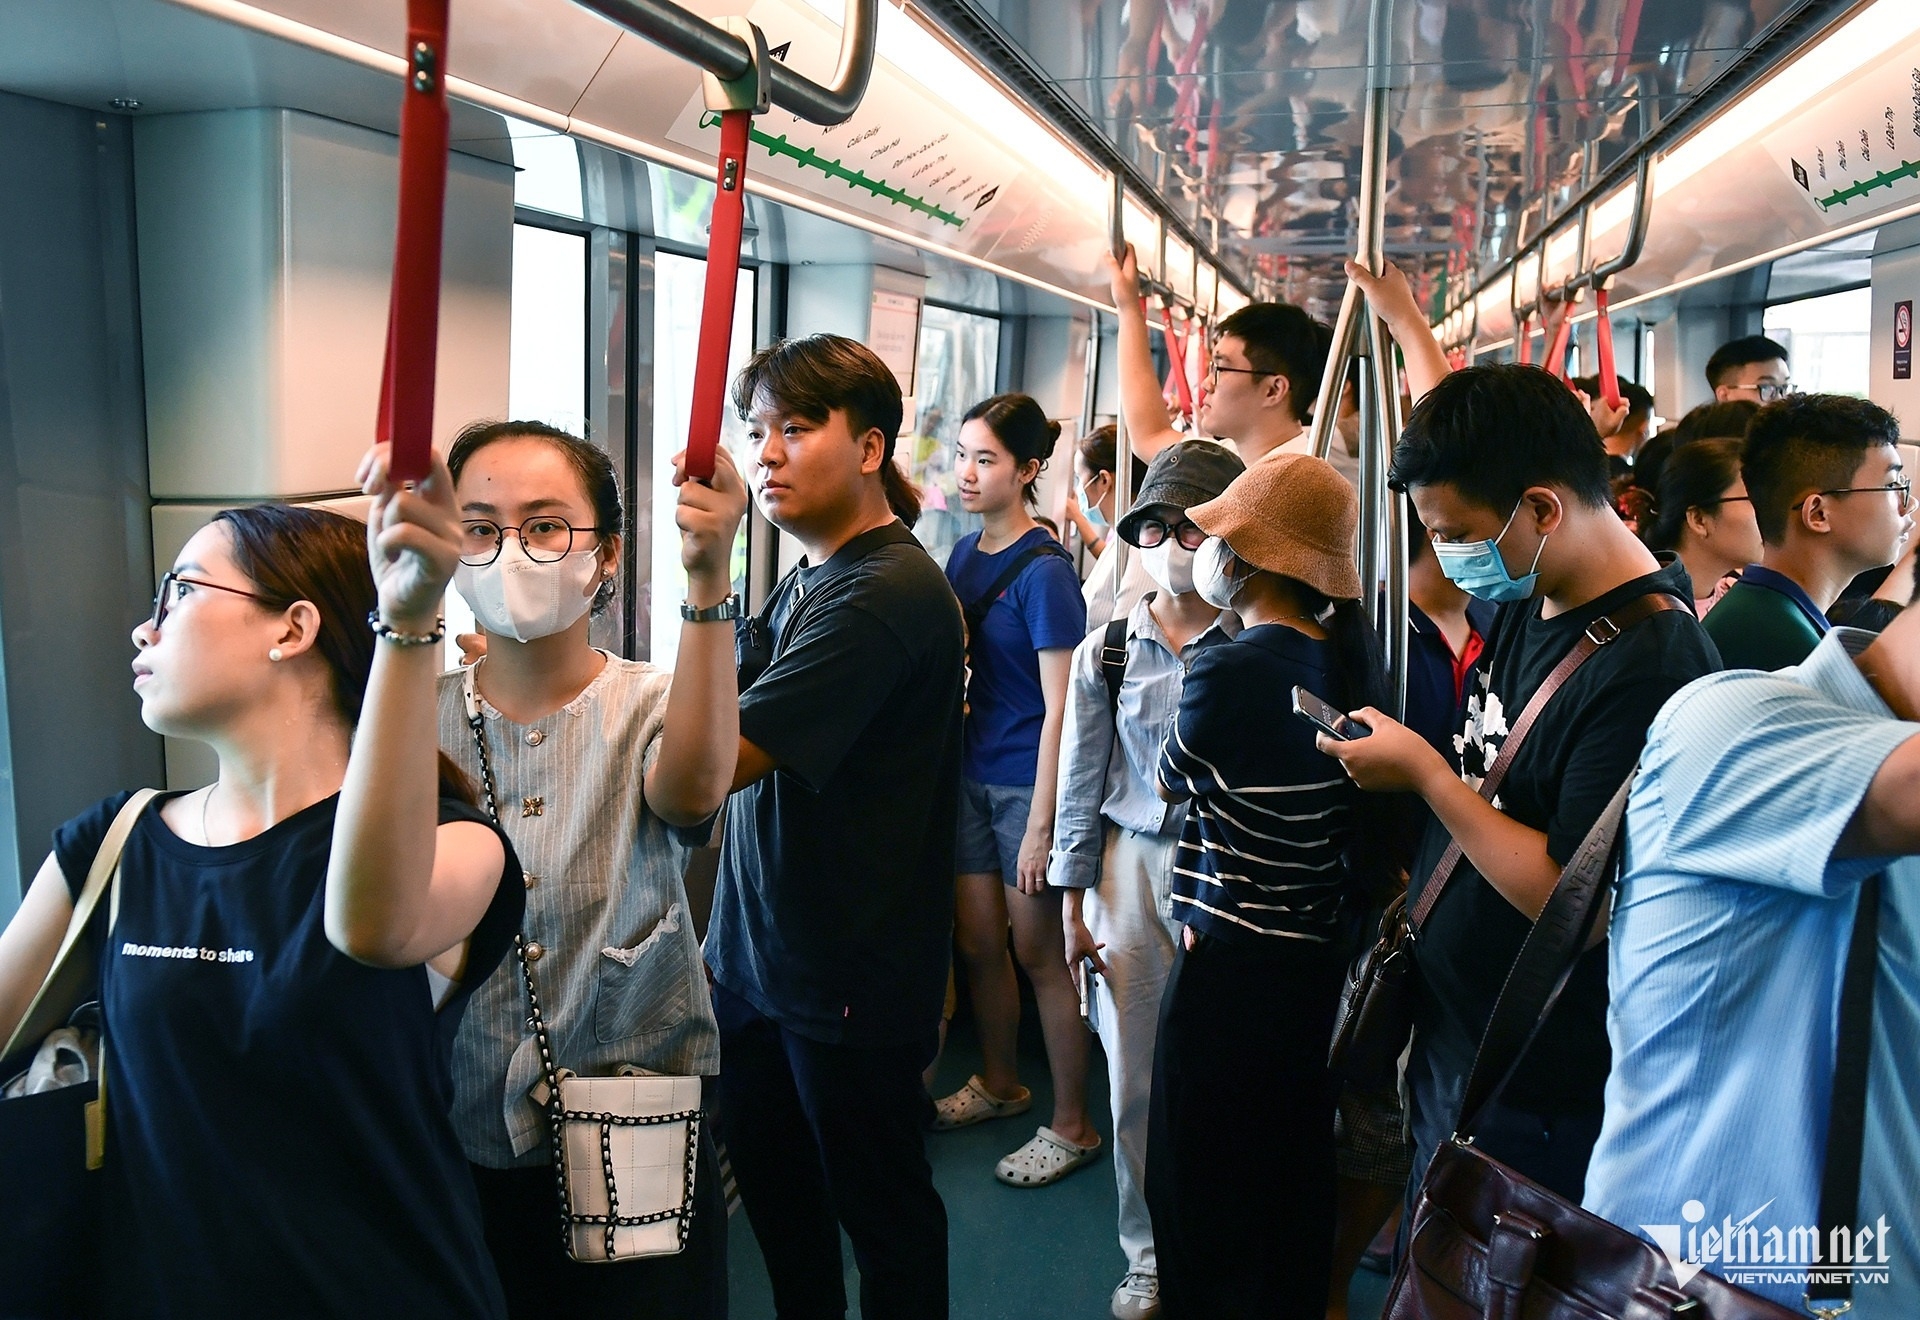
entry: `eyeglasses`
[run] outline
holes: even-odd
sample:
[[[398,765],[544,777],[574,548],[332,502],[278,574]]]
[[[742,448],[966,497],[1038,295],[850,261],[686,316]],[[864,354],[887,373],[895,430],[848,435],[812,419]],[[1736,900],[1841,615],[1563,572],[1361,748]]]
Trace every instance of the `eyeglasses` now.
[[[272,598],[252,591],[203,580],[170,571],[163,576],[156,596],[149,625],[156,631],[160,628],[172,607],[184,599],[190,588],[198,587],[218,590],[245,597],[269,605],[279,603]]]
[[[1728,387],[1737,390],[1749,390],[1755,393],[1760,402],[1767,403],[1798,396],[1801,392],[1799,388],[1790,382],[1784,383],[1773,383],[1768,382],[1751,385],[1734,386]]]
[[[1217,360],[1211,363],[1205,378],[1210,387],[1217,386],[1218,382],[1217,378],[1219,374],[1226,373],[1247,374],[1251,376],[1270,376],[1278,373],[1247,368],[1238,368],[1221,365]]]
[[[1912,479],[1908,477],[1879,486],[1859,488],[1844,488],[1818,491],[1813,493],[1820,495],[1838,495],[1852,493],[1890,493],[1898,495],[1897,510],[1904,515],[1913,505]],[[1807,503],[1805,499],[1789,507],[1791,511],[1798,511]]]
[[[1206,542],[1207,534],[1195,524],[1186,520],[1170,525],[1162,520],[1149,518],[1141,521],[1135,529],[1133,541],[1138,548],[1149,549],[1159,547],[1171,534],[1181,547],[1190,551],[1197,551]]]
[[[1731,502],[1752,502],[1752,497],[1748,495],[1741,495],[1737,496],[1723,496],[1697,502],[1696,507],[1706,508],[1719,506]]]
[[[503,547],[505,536],[509,531],[517,535],[528,558],[542,563],[559,561],[574,550],[576,537],[582,534],[596,535],[605,530],[598,527],[573,527],[565,519],[555,516],[539,516],[517,526],[503,525],[482,519],[464,521],[460,562],[471,567],[480,567],[492,563]]]

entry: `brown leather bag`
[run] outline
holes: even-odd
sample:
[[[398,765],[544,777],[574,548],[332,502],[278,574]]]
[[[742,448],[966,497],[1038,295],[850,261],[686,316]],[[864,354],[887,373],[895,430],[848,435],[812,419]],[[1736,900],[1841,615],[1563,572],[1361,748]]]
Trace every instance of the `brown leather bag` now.
[[[1481,1152],[1472,1144],[1473,1131],[1511,1075],[1559,996],[1593,925],[1616,863],[1630,777],[1577,850],[1522,949],[1497,1002],[1467,1083],[1455,1135],[1437,1151],[1422,1183],[1404,1257],[1392,1283],[1382,1320],[1788,1320],[1796,1313],[1702,1271],[1681,1288],[1663,1253],[1634,1234],[1583,1210]]]
[[[1386,1091],[1397,1087],[1399,1061],[1411,1037],[1415,946],[1421,929],[1457,870],[1463,855],[1457,841],[1446,848],[1410,913],[1403,893],[1390,902],[1382,916],[1376,942],[1350,967],[1337,1010],[1328,1059],[1331,1071],[1362,1091]],[[1531,728],[1550,700],[1585,661],[1637,623],[1660,612],[1690,608],[1664,592],[1641,596],[1593,622],[1528,701],[1479,787],[1480,795],[1491,803]]]

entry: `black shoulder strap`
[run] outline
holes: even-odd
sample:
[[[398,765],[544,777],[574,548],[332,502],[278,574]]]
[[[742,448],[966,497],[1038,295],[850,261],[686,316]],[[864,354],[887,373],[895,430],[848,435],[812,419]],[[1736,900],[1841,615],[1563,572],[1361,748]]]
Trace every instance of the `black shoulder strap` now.
[[[1123,616],[1110,620],[1106,626],[1100,656],[1100,662],[1107,693],[1110,718],[1116,716],[1120,692],[1124,681],[1128,657],[1128,619]]]
[[[1467,1139],[1516,1070],[1567,983],[1598,911],[1598,900],[1617,867],[1623,818],[1633,778],[1631,774],[1616,792],[1570,860],[1520,950],[1497,999],[1471,1069],[1456,1121],[1455,1137]]]
[[[1858,1211],[1877,958],[1882,876],[1877,874],[1863,882],[1843,974],[1834,1077],[1820,1201],[1821,1242],[1830,1242],[1837,1226],[1852,1231]],[[1807,1289],[1807,1302],[1848,1302],[1852,1296],[1851,1271],[1835,1270],[1823,1272],[1830,1282]],[[1837,1314],[1840,1307],[1819,1313]]]
[[[1051,537],[1023,551],[1007,566],[984,593],[971,602],[962,604],[970,634],[975,632],[995,600],[1010,588],[1029,564],[1043,555],[1054,555],[1071,564],[1071,558]]]

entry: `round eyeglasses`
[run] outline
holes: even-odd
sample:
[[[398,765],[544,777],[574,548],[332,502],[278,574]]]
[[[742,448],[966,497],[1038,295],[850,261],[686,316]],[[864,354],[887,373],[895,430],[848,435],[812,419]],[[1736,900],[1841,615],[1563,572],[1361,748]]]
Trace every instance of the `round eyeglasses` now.
[[[1205,543],[1208,534],[1191,521],[1183,520],[1171,525],[1160,519],[1148,518],[1138,523],[1134,529],[1133,543],[1140,549],[1158,548],[1171,535],[1181,547],[1190,551],[1196,551]]]
[[[491,520],[477,519],[464,521],[460,562],[472,568],[491,564],[501,552],[507,532],[516,534],[528,558],[536,562],[548,563],[560,560],[577,548],[579,536],[596,536],[604,530],[598,527],[574,527],[563,518],[545,515],[526,519],[520,526],[502,525]]]

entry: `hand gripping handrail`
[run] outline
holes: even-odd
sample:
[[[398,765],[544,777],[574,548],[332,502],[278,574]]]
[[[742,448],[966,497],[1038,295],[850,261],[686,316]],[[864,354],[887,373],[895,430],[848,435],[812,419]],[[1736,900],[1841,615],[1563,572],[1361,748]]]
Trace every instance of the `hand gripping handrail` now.
[[[575,0],[581,6],[695,64],[726,83],[742,79],[754,70],[755,50],[738,35],[667,0]],[[876,46],[879,0],[847,0],[838,62],[830,85],[824,87],[775,61],[770,68],[771,102],[818,126],[831,126],[846,121],[858,106],[869,81]]]

